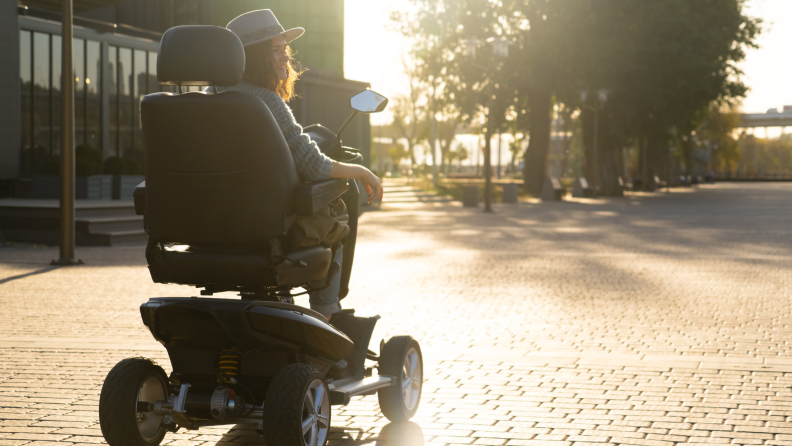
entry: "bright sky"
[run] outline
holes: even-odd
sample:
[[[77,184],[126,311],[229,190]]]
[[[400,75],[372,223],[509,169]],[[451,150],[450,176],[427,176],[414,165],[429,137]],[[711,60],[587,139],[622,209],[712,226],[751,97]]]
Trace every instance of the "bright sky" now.
[[[370,82],[373,90],[392,98],[398,93],[406,90],[406,85],[401,78],[403,72],[401,55],[408,50],[398,33],[387,31],[390,22],[388,10],[402,4],[407,4],[407,0],[345,0],[345,78]],[[371,115],[372,124],[388,123],[390,117],[384,113]]]
[[[391,97],[407,88],[401,78],[402,68],[401,55],[406,49],[399,35],[386,29],[389,23],[388,9],[408,4],[408,0],[345,0],[346,21],[345,40],[345,74],[347,78],[371,82],[373,90]],[[749,0],[749,15],[764,18],[766,29],[759,41],[760,49],[750,51],[742,67],[745,74],[744,80],[751,89],[742,107],[745,112],[763,112],[770,108],[780,108],[784,105],[792,105],[792,56],[792,0]],[[390,117],[384,115],[372,115],[372,122],[377,123]]]
[[[743,111],[748,112],[763,112],[770,108],[780,108],[786,105],[792,105],[792,82],[789,77],[792,72],[792,57],[790,57],[790,46],[792,42],[792,0],[750,0],[748,14],[764,19],[767,28],[758,41],[760,49],[749,52],[746,60],[741,67],[745,73],[745,82],[752,88],[743,104]]]

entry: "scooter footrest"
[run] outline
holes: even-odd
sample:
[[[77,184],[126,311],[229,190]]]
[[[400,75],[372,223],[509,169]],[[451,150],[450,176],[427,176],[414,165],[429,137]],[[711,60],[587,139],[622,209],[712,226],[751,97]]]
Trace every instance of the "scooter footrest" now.
[[[347,405],[351,402],[351,397],[348,391],[344,390],[329,390],[330,400],[330,405]]]

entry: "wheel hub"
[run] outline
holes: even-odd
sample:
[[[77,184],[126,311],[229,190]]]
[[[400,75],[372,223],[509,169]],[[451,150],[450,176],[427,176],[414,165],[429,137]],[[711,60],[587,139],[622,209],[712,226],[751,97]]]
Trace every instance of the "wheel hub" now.
[[[327,438],[329,429],[330,409],[329,399],[327,395],[327,390],[322,380],[316,379],[309,385],[304,397],[303,408],[302,428],[303,442],[304,446],[319,446],[324,444]]]
[[[402,383],[402,398],[404,405],[407,410],[413,410],[418,403],[420,396],[422,381],[422,366],[420,356],[415,348],[411,348],[406,354],[403,366]]]
[[[149,376],[141,385],[138,394],[136,405],[137,408],[144,407],[146,408],[136,412],[136,418],[138,430],[142,438],[149,441],[157,437],[160,432],[163,416],[155,415],[153,411],[155,401],[166,399],[166,390],[162,381],[156,376]]]

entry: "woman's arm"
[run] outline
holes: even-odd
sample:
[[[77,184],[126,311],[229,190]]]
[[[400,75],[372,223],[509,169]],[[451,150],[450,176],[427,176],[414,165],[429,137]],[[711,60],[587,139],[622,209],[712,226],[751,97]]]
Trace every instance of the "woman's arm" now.
[[[383,190],[380,179],[368,169],[360,165],[348,164],[332,161],[332,167],[331,178],[357,179],[360,180],[367,192],[367,202],[370,203],[377,197],[381,202],[383,198]]]

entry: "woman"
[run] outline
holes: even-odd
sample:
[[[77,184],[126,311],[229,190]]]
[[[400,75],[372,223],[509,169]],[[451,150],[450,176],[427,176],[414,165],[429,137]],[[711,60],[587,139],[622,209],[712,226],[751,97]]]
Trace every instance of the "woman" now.
[[[239,36],[245,48],[246,64],[242,82],[235,86],[218,88],[219,91],[235,90],[256,96],[263,100],[274,116],[292,153],[299,176],[304,181],[309,182],[331,178],[359,179],[368,194],[367,202],[383,197],[383,189],[379,178],[363,166],[337,162],[324,155],[296,121],[287,103],[294,95],[294,84],[300,74],[295,71],[288,43],[305,33],[303,28],[296,28],[285,31],[270,10],[258,10],[243,14],[230,22],[226,27]],[[311,308],[329,317],[341,310],[338,298],[341,274],[338,273],[332,286],[322,291],[310,293]],[[342,249],[338,248],[334,261],[341,263]]]

